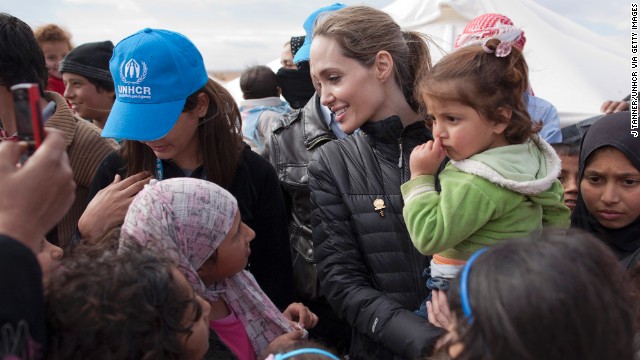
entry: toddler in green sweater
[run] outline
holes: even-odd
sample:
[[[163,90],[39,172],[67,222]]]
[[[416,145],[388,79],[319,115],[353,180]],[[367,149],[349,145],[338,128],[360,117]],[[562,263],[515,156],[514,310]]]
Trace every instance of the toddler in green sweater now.
[[[434,139],[415,148],[410,157],[411,180],[402,185],[402,192],[405,203],[403,214],[414,245],[424,255],[433,255],[430,268],[425,271],[429,277],[426,285],[432,290],[447,289],[449,280],[456,275],[470,256],[476,251],[504,240],[523,237],[546,226],[569,227],[570,211],[563,203],[563,187],[557,179],[562,164],[551,146],[536,134],[540,128],[539,121],[532,122],[523,99],[523,94],[528,88],[528,69],[522,53],[512,45],[514,38],[508,33],[461,49],[443,58],[423,80],[420,90],[429,114],[427,124],[432,127]],[[442,191],[436,192],[434,175],[445,156],[451,160],[438,177]],[[422,303],[419,314],[426,315],[425,309],[431,305]]]

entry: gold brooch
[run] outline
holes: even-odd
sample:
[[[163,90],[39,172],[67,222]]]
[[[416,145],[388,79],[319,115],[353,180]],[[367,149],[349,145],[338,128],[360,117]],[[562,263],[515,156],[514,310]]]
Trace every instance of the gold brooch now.
[[[384,217],[384,209],[386,208],[383,199],[377,199],[373,201],[374,209],[375,211],[379,211],[380,216],[383,217]]]

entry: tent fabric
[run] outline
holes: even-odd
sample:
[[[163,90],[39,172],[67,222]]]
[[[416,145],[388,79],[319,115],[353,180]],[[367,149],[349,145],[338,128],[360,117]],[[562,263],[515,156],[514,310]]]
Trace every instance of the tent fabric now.
[[[417,31],[429,35],[444,52],[452,52],[456,36],[461,33],[468,22],[476,17],[485,13],[499,13],[505,15],[525,31],[527,41],[524,51],[529,67],[531,85],[536,95],[553,103],[558,110],[562,127],[598,114],[601,104],[606,100],[620,100],[630,93],[629,68],[629,59],[624,49],[615,45],[603,37],[598,35],[530,0],[398,0],[382,9],[388,13],[406,30]],[[443,55],[435,50],[432,54],[435,63]]]
[[[382,9],[393,17],[405,31],[416,31],[428,35],[442,51],[431,48],[434,63],[447,53],[453,51],[455,39],[472,19],[484,13],[499,13],[507,16],[526,33],[527,41],[524,51],[529,67],[531,84],[535,95],[549,101],[557,107],[562,127],[598,115],[601,104],[606,100],[619,100],[630,94],[630,82],[629,78],[630,60],[625,50],[605,38],[530,0],[398,0]],[[237,78],[226,85],[237,100],[242,99]],[[280,61],[275,60],[267,64],[276,71]]]

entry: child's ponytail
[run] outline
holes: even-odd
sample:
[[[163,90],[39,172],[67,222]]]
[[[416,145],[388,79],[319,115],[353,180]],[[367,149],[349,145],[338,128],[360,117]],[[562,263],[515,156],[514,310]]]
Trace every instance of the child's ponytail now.
[[[528,68],[527,64],[521,51],[509,41],[504,41],[494,38],[489,38],[483,43],[482,48],[488,56],[503,57],[507,60],[503,67],[502,79],[503,85],[506,89],[512,89],[510,96],[511,98],[512,118],[504,133],[507,139],[511,143],[521,143],[525,141],[533,134],[538,132],[541,128],[541,124],[536,124],[532,126],[532,122],[523,95],[529,87]]]
[[[523,143],[542,128],[539,124],[532,125],[524,95],[529,85],[528,72],[528,66],[520,50],[510,41],[502,41],[496,38],[489,38],[481,44],[471,45],[460,49],[444,57],[427,75],[420,87],[420,93],[422,97],[426,96],[445,101],[456,101],[473,108],[487,120],[496,123],[509,123],[504,133],[509,143],[516,144]],[[511,110],[511,118],[501,117],[496,110],[501,107],[505,107]]]

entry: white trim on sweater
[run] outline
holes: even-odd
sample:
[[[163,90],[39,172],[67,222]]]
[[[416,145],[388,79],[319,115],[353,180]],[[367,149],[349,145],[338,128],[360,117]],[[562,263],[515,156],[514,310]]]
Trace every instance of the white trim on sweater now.
[[[553,148],[544,140],[535,135],[531,138],[543,154],[547,168],[547,173],[544,178],[527,181],[515,181],[506,178],[484,163],[475,160],[467,159],[459,161],[455,161],[451,160],[452,165],[461,171],[481,177],[495,184],[521,194],[526,195],[534,195],[548,190],[559,175],[561,170],[561,161]]]

